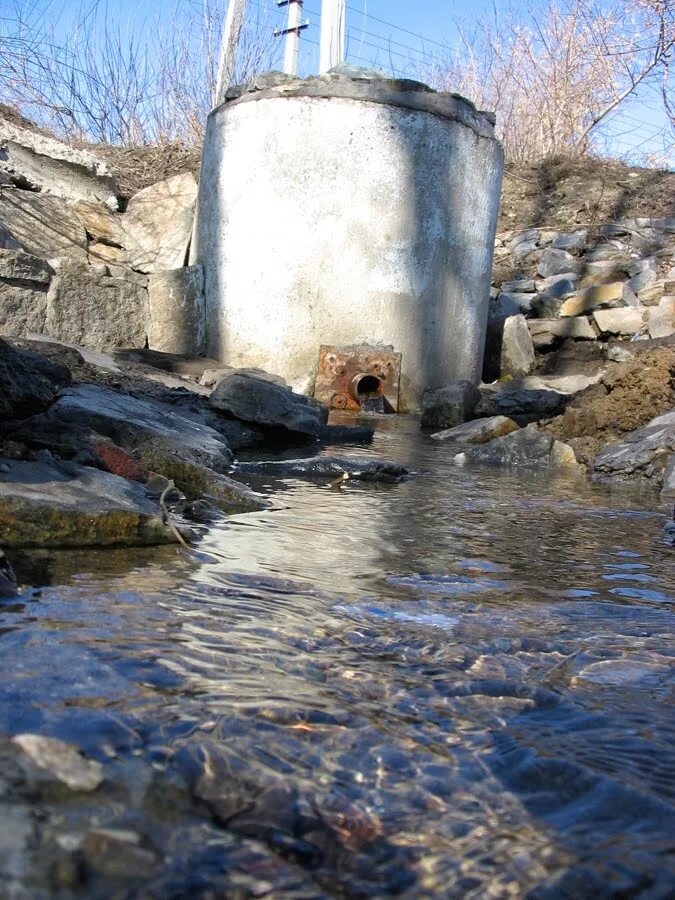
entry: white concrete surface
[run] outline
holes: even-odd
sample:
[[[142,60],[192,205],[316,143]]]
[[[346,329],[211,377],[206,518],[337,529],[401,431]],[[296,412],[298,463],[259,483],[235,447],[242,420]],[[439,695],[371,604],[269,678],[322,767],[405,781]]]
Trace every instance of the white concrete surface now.
[[[468,104],[461,104],[461,116],[477,127],[423,110],[362,98],[369,90],[358,84],[359,99],[266,92],[222,105],[208,117],[192,261],[204,265],[208,354],[232,366],[258,366],[280,374],[297,390],[311,392],[320,344],[385,344],[402,353],[401,408],[417,408],[424,390],[458,379],[480,380],[503,161],[501,146],[490,134],[492,126]],[[421,103],[434,104],[441,95],[421,94]]]

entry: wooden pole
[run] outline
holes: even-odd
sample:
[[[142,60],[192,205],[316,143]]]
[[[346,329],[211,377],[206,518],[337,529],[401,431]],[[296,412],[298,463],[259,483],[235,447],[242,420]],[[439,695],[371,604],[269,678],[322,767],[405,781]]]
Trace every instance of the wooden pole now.
[[[320,72],[325,72],[344,61],[345,53],[345,36],[346,0],[322,0],[321,19],[320,54]]]
[[[225,93],[233,81],[236,58],[236,53],[245,14],[246,0],[229,0],[225,23],[223,31],[214,106],[220,105],[225,100]]]

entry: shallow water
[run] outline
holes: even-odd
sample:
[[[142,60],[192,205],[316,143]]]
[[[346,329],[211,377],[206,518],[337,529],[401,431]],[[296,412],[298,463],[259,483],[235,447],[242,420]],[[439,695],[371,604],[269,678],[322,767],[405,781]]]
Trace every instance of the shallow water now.
[[[665,516],[655,511],[655,495],[628,487],[594,485],[568,475],[515,475],[451,466],[452,448],[419,435],[412,419],[381,418],[372,452],[407,463],[418,475],[400,486],[344,483],[338,487],[264,478],[254,487],[275,490],[278,509],[229,519],[206,533],[195,559],[175,550],[53,556],[31,571],[38,590],[0,608],[0,733],[39,732],[72,741],[107,767],[104,787],[85,801],[44,799],[32,860],[75,847],[88,827],[132,829],[154,850],[158,866],[128,879],[95,868],[67,884],[36,875],[35,890],[86,897],[298,897],[339,896],[556,897],[673,896],[675,729],[672,715],[674,551],[661,541]]]

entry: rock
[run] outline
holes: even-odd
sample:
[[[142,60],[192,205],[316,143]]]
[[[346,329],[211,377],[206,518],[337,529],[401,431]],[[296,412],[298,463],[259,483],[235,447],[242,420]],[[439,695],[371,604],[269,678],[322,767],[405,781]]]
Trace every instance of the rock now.
[[[609,259],[586,259],[584,262],[584,276],[595,278],[606,278],[614,276],[622,270],[622,262],[616,258],[616,251],[613,251]]]
[[[511,419],[505,416],[494,416],[489,418],[479,419],[461,424],[453,428],[434,433],[430,436],[435,440],[463,444],[482,444],[518,430],[519,426]]]
[[[572,467],[578,466],[574,452],[571,447],[554,439],[551,435],[540,431],[535,424],[465,451],[453,458],[456,465],[480,464],[513,468]]]
[[[26,418],[42,411],[53,403],[62,387],[70,381],[70,373],[64,367],[50,363],[34,354],[17,351],[0,339],[0,431],[8,420]]]
[[[472,382],[460,380],[433,391],[429,391],[424,394],[421,422],[423,428],[443,429],[452,427],[462,423],[472,418],[474,410],[481,397],[480,392]]]
[[[0,473],[0,539],[6,547],[33,547],[138,546],[169,543],[176,541],[175,534],[163,521],[159,507],[150,497],[143,486],[95,469],[64,462],[58,463],[12,461],[10,474]]]
[[[197,195],[197,183],[192,173],[184,173],[160,182],[142,190],[130,199],[122,221],[131,267],[145,273],[153,273],[181,268],[186,262],[192,231],[195,204]]]
[[[653,256],[633,259],[628,262],[626,266],[626,272],[631,278],[640,273],[646,270],[651,270],[656,271],[657,265],[656,258]]]
[[[653,307],[648,310],[647,317],[649,335],[653,339],[666,337],[675,333],[675,295],[663,297],[657,307]]]
[[[488,317],[489,322],[494,322],[501,321],[511,316],[529,312],[531,307],[532,301],[536,298],[537,294],[515,292],[515,293],[500,292],[496,299],[490,302]]]
[[[42,259],[50,260],[57,257],[66,257],[87,263],[87,238],[85,230],[72,208],[60,198],[18,189],[0,189],[0,232],[12,238],[19,248]]]
[[[367,426],[327,424],[321,426],[317,436],[319,441],[323,444],[371,443],[374,436],[374,429]]]
[[[128,256],[127,251],[104,243],[93,242],[88,245],[88,261],[91,266],[105,266],[105,274],[117,275],[119,277],[125,277],[128,275],[137,275],[128,268]],[[115,269],[115,273],[111,271],[111,267]]]
[[[660,498],[663,503],[675,503],[675,452],[668,459],[663,476],[662,488]],[[672,528],[675,532],[675,521]]]
[[[490,392],[482,392],[482,397],[474,411],[475,418],[505,416],[514,420],[521,426],[557,415],[564,407],[567,399],[566,395],[556,391],[543,389],[515,389]]]
[[[148,283],[149,316],[148,335],[148,345],[150,349],[193,357],[201,356],[205,351],[205,331],[204,278],[201,264],[150,275]]]
[[[587,232],[585,229],[570,233],[558,235],[552,242],[552,248],[567,251],[577,251],[585,249],[587,242]]]
[[[657,481],[661,481],[675,449],[675,409],[656,418],[646,425],[628,434],[619,442],[606,447],[593,459],[592,468],[597,475],[609,478],[633,478],[639,476],[656,477]]]
[[[145,347],[148,321],[148,295],[146,290],[134,281],[110,277],[89,267],[83,267],[73,263],[65,263],[59,267],[58,274],[53,280],[48,293],[45,329],[48,334],[59,340],[100,350],[118,347]]]
[[[560,250],[549,248],[543,253],[537,267],[537,272],[541,277],[546,278],[557,275],[580,271],[581,263],[564,250]]]
[[[57,739],[35,734],[19,734],[12,739],[12,743],[21,750],[30,763],[56,781],[65,785],[73,791],[84,792],[93,792],[101,785],[104,775],[102,765],[94,760],[87,760],[76,747]]]
[[[575,273],[562,273],[538,281],[536,286],[539,292],[543,293],[550,297],[565,299],[567,297],[575,293],[578,277]]]
[[[533,345],[526,319],[521,315],[508,317],[504,322],[501,349],[501,363],[500,372],[501,376],[516,376],[528,374],[535,366],[535,357]]]
[[[640,291],[644,290],[653,284],[658,279],[655,271],[649,268],[645,268],[631,277],[627,283],[627,288],[635,294],[638,295]]]
[[[11,564],[2,550],[0,550],[0,599],[14,598],[18,592],[16,579]]]
[[[116,215],[106,206],[100,203],[81,201],[74,205],[74,211],[84,227],[90,239],[95,242],[119,248],[124,248],[126,237],[121,222],[121,215]]]
[[[206,467],[222,474],[227,474],[232,458],[228,446],[216,431],[199,420],[182,414],[180,408],[149,399],[140,399],[92,384],[81,384],[65,391],[48,412],[37,421],[33,420],[29,425],[35,427],[52,424],[62,424],[64,428],[74,425],[82,426],[107,437],[120,447],[134,454],[144,467],[172,478],[171,474],[155,467],[158,453],[185,463]]]
[[[659,280],[651,285],[643,288],[638,291],[637,294],[638,299],[644,304],[649,305],[660,302],[660,299],[665,295],[665,281]]]
[[[539,240],[540,230],[536,228],[530,228],[516,234],[508,243],[509,247],[513,249],[520,245],[527,243],[536,242]]]
[[[538,251],[538,240],[532,240],[528,241],[523,241],[515,246],[511,251],[514,258],[518,261],[523,259],[532,253]]]
[[[617,309],[597,310],[593,313],[593,318],[599,330],[604,334],[634,335],[643,330],[645,326],[645,310],[641,308],[615,308]]]
[[[601,285],[583,289],[567,299],[560,308],[559,315],[563,317],[579,316],[585,313],[606,305],[619,303],[622,299],[624,285],[622,281]]]
[[[540,350],[547,348],[564,339],[587,340],[597,340],[597,334],[587,317],[574,317],[576,318],[555,319],[557,318],[531,320],[527,323],[534,348]]]
[[[68,200],[92,200],[104,202],[112,209],[117,209],[117,187],[106,164],[87,151],[75,148],[31,129],[21,128],[0,115],[0,173],[4,173],[22,187],[27,187]]]
[[[236,370],[222,377],[212,392],[209,403],[215,409],[240,420],[267,427],[316,437],[327,416],[327,411],[323,405],[305,396],[292,392],[290,388],[277,384],[262,377]]]
[[[513,281],[503,282],[501,286],[501,292],[506,294],[513,293],[535,293],[535,283],[534,279],[522,278]]]
[[[0,249],[0,280],[26,282],[39,285],[48,286],[54,274],[52,267],[44,260],[29,254],[14,250]]]
[[[26,282],[20,283],[9,283],[0,280],[0,334],[21,336],[33,333],[38,334],[44,332],[47,310],[47,285],[31,284]]]
[[[532,312],[536,317],[545,319],[558,317],[560,311],[565,301],[561,298],[557,298],[544,293],[536,295],[531,307]]]
[[[305,459],[253,462],[239,462],[236,467],[236,473],[263,474],[279,478],[324,479],[335,479],[342,475],[348,474],[350,480],[397,483],[410,476],[410,471],[400,464],[371,457],[334,457],[324,456]]]
[[[97,829],[87,832],[82,845],[82,854],[87,867],[105,878],[143,880],[150,876],[160,863],[156,852],[141,846],[141,836],[133,832],[115,829]]]

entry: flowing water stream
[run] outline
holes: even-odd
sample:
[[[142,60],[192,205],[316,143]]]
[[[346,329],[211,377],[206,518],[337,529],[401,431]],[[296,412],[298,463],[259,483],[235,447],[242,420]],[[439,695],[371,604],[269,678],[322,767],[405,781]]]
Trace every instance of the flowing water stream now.
[[[31,563],[35,587],[0,609],[0,732],[38,732],[68,740],[105,765],[106,781],[100,790],[83,798],[34,798],[32,831],[14,896],[113,897],[594,897],[672,897],[674,868],[675,723],[673,719],[673,550],[662,542],[664,516],[655,511],[655,495],[629,486],[611,487],[560,474],[513,474],[452,466],[453,448],[420,435],[412,419],[380,418],[372,452],[410,465],[417,477],[398,485],[260,480],[254,488],[274,488],[278,509],[227,519],[206,532],[194,559],[174,549],[57,556]],[[64,870],[62,854],[80,854],[83,835],[93,827],[133,833],[156,861],[144,869],[107,864]]]

